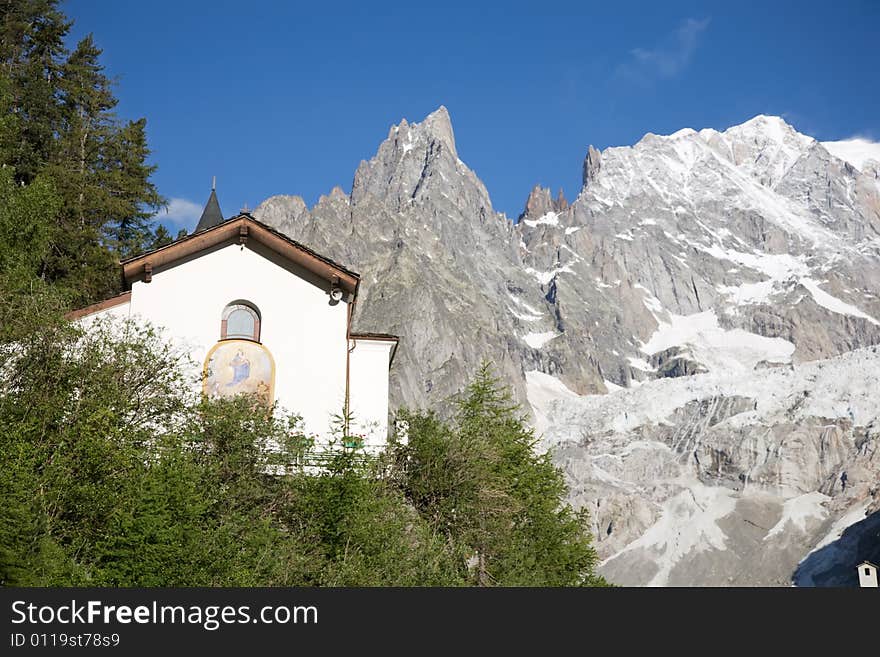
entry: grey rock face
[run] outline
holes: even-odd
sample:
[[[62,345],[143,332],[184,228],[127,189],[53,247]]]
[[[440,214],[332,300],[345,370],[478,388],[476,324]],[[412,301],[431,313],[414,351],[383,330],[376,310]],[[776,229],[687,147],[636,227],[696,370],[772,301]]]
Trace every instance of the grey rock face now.
[[[684,130],[667,137],[648,135],[633,147],[608,149],[600,155],[591,149],[585,164],[585,187],[571,208],[559,215],[555,224],[525,221],[517,226],[528,249],[523,263],[543,276],[555,272],[552,282],[556,298],[572,297],[572,303],[557,305],[559,322],[570,332],[594,334],[591,349],[606,379],[618,385],[657,376],[653,369],[631,365],[655,354],[642,348],[660,328],[677,328],[676,318],[712,312],[723,330],[737,329],[793,343],[795,361],[826,357],[880,341],[880,309],[875,291],[880,289],[876,200],[879,187],[859,180],[865,176],[829,154],[821,145],[774,117],[759,117],[725,132]],[[689,359],[699,365],[696,353]]]
[[[588,152],[584,160],[582,180],[585,187],[593,180],[597,177],[601,166],[601,153],[591,145],[588,148]]]
[[[572,488],[572,502],[589,507],[602,563],[600,571],[616,583],[631,585],[771,585],[847,583],[848,569],[880,548],[864,531],[853,532],[861,544],[853,547],[851,538],[838,542],[842,530],[880,510],[880,488],[877,483],[880,454],[880,409],[874,389],[880,369],[880,349],[871,347],[826,360],[723,377],[708,374],[653,382],[625,391],[550,402],[542,411],[553,420],[544,432],[545,445],[565,472]]]
[[[760,116],[725,131],[684,129],[670,136],[647,135],[634,146],[588,151],[583,168],[584,187],[572,204],[536,185],[517,224],[493,210],[487,188],[459,157],[448,112],[442,107],[421,122],[393,125],[374,157],[359,164],[348,196],[337,187],[310,209],[296,196],[273,196],[255,209],[255,216],[363,274],[362,292],[354,315],[355,329],[389,331],[403,337],[391,378],[393,406],[436,407],[455,394],[486,358],[540,424],[574,485],[573,500],[591,506],[608,576],[630,583],[785,583],[817,534],[847,506],[828,486],[840,467],[876,469],[876,459],[857,457],[858,431],[875,432],[869,425],[847,425],[840,413],[792,418],[798,399],[831,397],[826,378],[800,380],[787,409],[764,415],[747,430],[730,428],[766,401],[758,394],[703,395],[671,410],[660,426],[632,424],[587,443],[580,439],[601,430],[594,420],[565,409],[582,407],[582,399],[631,400],[624,414],[641,416],[655,401],[624,389],[642,386],[661,398],[691,381],[725,382],[786,376],[817,359],[834,359],[853,367],[847,353],[880,344],[880,164],[869,161],[857,169],[776,117]],[[657,523],[688,524],[688,509],[715,509],[717,517],[705,516],[707,542],[675,548],[689,559],[687,569],[648,540]],[[798,503],[812,513],[764,539],[758,529],[789,512],[788,501],[812,494]],[[623,471],[593,468],[597,448],[622,458]],[[758,463],[757,449],[780,452]],[[709,555],[726,550],[732,567]]]
[[[564,195],[563,190],[560,189],[555,199],[551,198],[551,193],[549,189],[536,185],[530,193],[526,201],[524,212],[519,216],[518,221],[529,220],[537,220],[551,213],[558,213],[568,208],[569,205]]]
[[[373,159],[361,163],[354,177],[350,199],[339,191],[321,199],[310,212],[303,212],[299,197],[272,197],[255,209],[255,216],[363,274],[362,291],[354,317],[356,330],[380,330],[401,334],[402,340],[392,373],[393,404],[414,407],[436,406],[457,392],[485,358],[491,361],[501,376],[514,383],[519,400],[525,401],[523,366],[559,371],[560,366],[522,339],[530,333],[550,332],[555,327],[550,304],[523,268],[513,223],[493,209],[485,186],[458,157],[448,112],[442,107],[421,123],[394,125]],[[578,378],[601,386],[589,357],[571,368]]]
[[[839,537],[816,548],[799,564],[793,579],[794,583],[799,586],[843,586],[854,587],[859,586],[856,570],[857,566],[866,560],[876,564],[880,557],[880,511],[868,514],[864,519],[858,519],[859,514],[855,514],[856,521],[841,533]]]

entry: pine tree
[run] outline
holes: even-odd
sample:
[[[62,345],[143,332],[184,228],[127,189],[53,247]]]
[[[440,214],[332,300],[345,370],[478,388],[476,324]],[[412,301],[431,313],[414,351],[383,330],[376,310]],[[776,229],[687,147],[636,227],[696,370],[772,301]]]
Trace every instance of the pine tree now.
[[[159,232],[151,218],[164,202],[150,179],[157,167],[146,163],[150,153],[146,137],[146,119],[130,122],[117,131],[112,140],[108,142],[105,157],[106,188],[112,190],[110,198],[112,205],[111,214],[115,219],[106,226],[108,242],[116,255],[123,259],[151,249],[166,239],[167,231]]]
[[[0,98],[4,118],[0,128],[0,155],[3,163],[13,167],[18,181],[27,183],[33,180],[51,158],[55,147],[54,137],[58,130],[62,112],[58,86],[61,64],[66,53],[64,41],[71,24],[57,8],[58,0],[0,0]]]
[[[435,529],[455,545],[473,583],[481,586],[496,585],[562,586],[603,584],[594,572],[597,559],[592,544],[587,512],[574,510],[565,500],[567,489],[562,473],[554,466],[548,453],[536,453],[536,437],[511,400],[509,391],[496,380],[485,362],[459,402],[455,420],[450,426],[432,414],[403,414],[409,425],[409,444],[398,452],[399,479],[406,496]]]
[[[52,182],[62,200],[39,271],[40,280],[57,284],[69,291],[72,304],[81,305],[119,292],[118,260],[167,240],[167,233],[159,234],[150,217],[164,202],[150,179],[156,168],[149,161],[145,119],[120,123],[113,111],[117,103],[111,82],[101,65],[101,52],[91,35],[81,40],[70,54],[63,45],[71,24],[57,8],[58,0],[0,0],[3,12],[0,21],[0,110],[0,164],[11,167],[17,182],[28,185],[40,175]]]
[[[111,91],[111,81],[105,76],[99,60],[101,52],[95,45],[91,34],[80,41],[61,68],[60,90],[62,95],[64,113],[58,152],[55,164],[65,184],[66,201],[68,208],[82,230],[102,223],[103,198],[92,189],[103,166],[102,146],[113,137],[114,129],[114,118],[112,111],[117,102]]]

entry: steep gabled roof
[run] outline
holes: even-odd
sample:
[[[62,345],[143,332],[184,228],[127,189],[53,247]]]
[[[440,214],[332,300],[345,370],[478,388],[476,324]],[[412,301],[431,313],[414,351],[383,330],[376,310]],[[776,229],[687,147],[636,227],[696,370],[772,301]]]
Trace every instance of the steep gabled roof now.
[[[162,247],[121,262],[126,287],[130,287],[134,280],[148,280],[154,269],[170,265],[185,258],[219,245],[238,243],[245,244],[250,240],[257,242],[285,258],[329,282],[338,282],[339,287],[351,295],[357,295],[360,279],[360,275],[319,254],[246,213],[242,213],[234,217],[182,238]]]

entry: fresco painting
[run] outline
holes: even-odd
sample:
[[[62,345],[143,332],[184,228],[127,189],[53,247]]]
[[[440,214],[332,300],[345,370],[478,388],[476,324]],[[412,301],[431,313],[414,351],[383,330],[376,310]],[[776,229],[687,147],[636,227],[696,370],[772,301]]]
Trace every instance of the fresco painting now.
[[[272,402],[274,395],[274,380],[275,372],[274,361],[268,350],[261,344],[246,340],[224,340],[213,347],[206,358],[204,373],[204,393],[210,397],[231,397],[241,394],[256,394],[268,404]]]

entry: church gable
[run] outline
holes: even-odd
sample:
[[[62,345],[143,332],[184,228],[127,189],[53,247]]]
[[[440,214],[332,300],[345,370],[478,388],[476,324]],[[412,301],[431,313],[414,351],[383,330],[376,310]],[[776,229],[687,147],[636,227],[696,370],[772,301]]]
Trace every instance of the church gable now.
[[[123,273],[127,289],[136,281],[150,283],[154,274],[229,245],[256,246],[257,251],[267,250],[276,256],[326,281],[330,289],[338,288],[349,302],[357,294],[360,278],[358,274],[321,255],[244,213],[221,223],[183,238],[165,246],[122,262]]]
[[[168,340],[185,348],[200,380],[200,390],[210,398],[252,393],[301,415],[305,433],[329,440],[333,419],[345,411],[351,418],[350,430],[357,432],[366,448],[380,449],[388,437],[388,370],[398,344],[395,335],[351,332],[353,308],[361,276],[243,213],[225,221],[210,201],[195,233],[121,263],[126,293],[75,312],[68,317],[85,325],[104,316],[136,318],[161,328]]]
[[[175,334],[199,345],[210,344],[218,340],[244,339],[271,344],[274,348],[310,350],[330,339],[344,343],[347,327],[347,306],[352,297],[343,289],[341,280],[335,283],[295,263],[260,243],[253,241],[245,245],[225,242],[153,268],[150,280],[132,280],[132,314],[138,314],[161,326],[171,328]],[[334,299],[334,289],[343,297]]]

